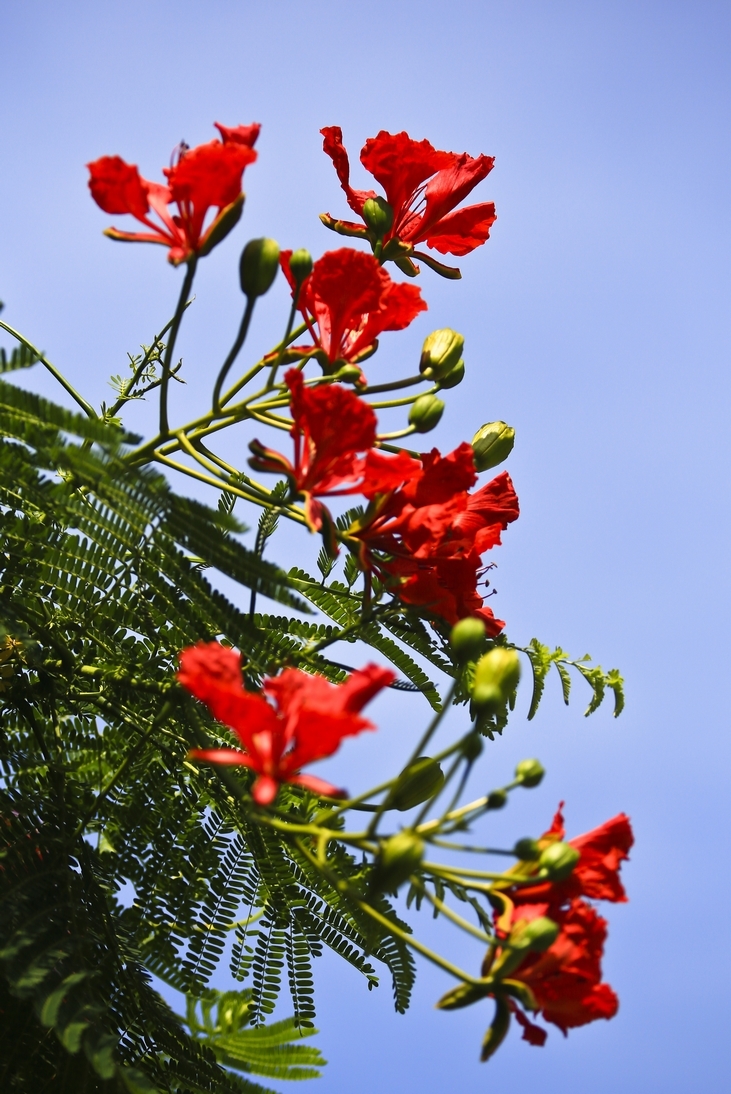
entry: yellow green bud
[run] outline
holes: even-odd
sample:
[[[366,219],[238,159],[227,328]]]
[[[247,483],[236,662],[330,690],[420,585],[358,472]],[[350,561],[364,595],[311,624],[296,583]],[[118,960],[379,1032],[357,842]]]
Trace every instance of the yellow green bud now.
[[[457,660],[461,663],[477,659],[482,651],[486,634],[484,622],[476,617],[468,617],[461,620],[453,627],[450,637],[450,644]]]
[[[383,841],[376,859],[370,881],[371,891],[396,893],[399,888],[421,864],[424,851],[424,843],[413,831],[405,830]]]
[[[514,446],[515,430],[503,421],[495,421],[484,425],[479,429],[473,438],[472,443],[475,466],[479,473],[501,464],[510,454]]]
[[[444,375],[439,378],[439,386],[443,389],[450,389],[463,381],[465,373],[465,364],[462,358]]]
[[[313,261],[310,252],[303,248],[301,248],[292,252],[289,262],[289,266],[290,272],[296,284],[300,286],[312,271],[313,265]]]
[[[515,770],[515,777],[519,780],[525,788],[533,788],[539,785],[546,771],[537,759],[527,759],[520,761]]]
[[[393,209],[386,200],[379,196],[365,200],[362,212],[363,218],[368,228],[372,230],[377,237],[382,239],[385,234],[392,228],[394,216]]]
[[[346,383],[354,383],[359,380],[362,374],[360,369],[357,365],[351,364],[346,364],[339,369],[335,375],[335,380]]]
[[[559,841],[551,844],[542,852],[538,862],[541,873],[551,881],[560,881],[566,879],[572,872],[580,857],[580,852],[566,843]]]
[[[541,854],[541,850],[537,841],[531,838],[524,838],[517,841],[514,847],[513,851],[516,857],[522,861],[535,861],[539,859]]]
[[[442,416],[445,406],[444,402],[432,394],[424,394],[417,398],[411,408],[408,417],[409,424],[415,427],[416,431],[420,433],[426,433],[435,428]]]
[[[520,676],[520,660],[516,651],[502,647],[496,647],[480,658],[476,665],[472,695],[473,704],[483,712],[493,713],[505,706],[517,687]]]
[[[279,255],[280,251],[278,243],[272,239],[267,238],[251,239],[245,247],[240,260],[240,282],[242,291],[248,298],[255,298],[264,295],[272,285],[279,268]]]
[[[507,802],[507,793],[501,789],[490,791],[487,797],[486,808],[489,810],[495,810],[503,808]]]
[[[557,938],[560,929],[557,923],[545,916],[541,916],[532,920],[510,937],[509,944],[512,948],[520,951],[545,952]]]
[[[414,807],[433,797],[442,787],[444,783],[444,774],[438,762],[428,757],[420,757],[404,769],[399,776],[398,781],[391,796],[390,805],[400,811],[405,811]]]
[[[444,328],[432,332],[424,341],[420,362],[420,372],[428,376],[440,379],[448,374],[458,363],[462,355],[464,344],[464,337],[450,328]]]

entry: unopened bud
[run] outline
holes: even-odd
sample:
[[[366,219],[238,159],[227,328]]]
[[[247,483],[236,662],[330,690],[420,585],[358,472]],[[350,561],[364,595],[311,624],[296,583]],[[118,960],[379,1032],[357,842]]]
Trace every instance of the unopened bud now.
[[[486,809],[491,810],[495,810],[503,808],[507,802],[507,793],[503,790],[494,790],[487,795]]]
[[[473,732],[465,740],[461,750],[464,757],[469,763],[473,763],[481,754],[484,747],[482,739],[478,732]]]
[[[415,427],[416,431],[420,433],[426,433],[435,428],[442,416],[445,406],[444,402],[432,394],[425,394],[418,397],[412,406],[408,416],[409,424]]]
[[[394,217],[393,209],[387,201],[379,196],[365,200],[362,212],[363,220],[378,238],[382,238],[392,228]]]
[[[406,881],[421,863],[424,851],[423,841],[412,831],[403,831],[387,839],[382,843],[371,874],[370,885],[372,891],[395,893],[401,884]]]
[[[464,337],[450,328],[444,328],[432,332],[424,341],[420,362],[420,372],[425,374],[429,377],[440,379],[448,374],[457,364],[461,358],[464,346]]]
[[[279,245],[275,240],[267,238],[251,239],[244,248],[240,262],[240,282],[242,291],[248,298],[255,298],[264,295],[272,285],[279,268]]]
[[[453,627],[450,637],[450,644],[457,660],[462,663],[477,659],[482,651],[486,632],[484,623],[476,617],[468,617],[461,620]]]
[[[557,923],[545,916],[541,916],[532,920],[519,930],[509,941],[511,948],[536,952],[545,952],[557,938],[560,929]]]
[[[462,358],[444,375],[439,377],[439,386],[443,389],[450,389],[463,381],[465,373],[465,364]]]
[[[420,757],[402,771],[391,797],[391,806],[400,811],[405,811],[414,807],[433,797],[442,787],[444,783],[444,774],[438,762],[430,757]]]
[[[303,248],[301,248],[292,252],[289,262],[289,267],[291,275],[297,285],[300,286],[312,271],[313,265],[313,261],[310,252]]]
[[[475,467],[479,473],[501,464],[510,454],[514,446],[515,430],[503,421],[497,421],[483,425],[477,432],[472,441]]]
[[[494,713],[505,705],[517,687],[520,676],[520,662],[517,651],[500,647],[496,647],[481,657],[476,666],[472,696],[473,703],[480,710]]]
[[[515,776],[522,784],[526,788],[533,788],[539,785],[543,778],[545,770],[540,762],[536,759],[526,759],[518,763],[515,770]]]
[[[538,861],[539,867],[544,876],[553,881],[560,881],[566,879],[572,872],[580,857],[580,852],[566,843],[559,841],[551,844],[542,852]]]
[[[350,364],[346,364],[339,369],[335,375],[335,380],[346,383],[356,383],[361,377],[362,373],[360,368],[356,365]]]
[[[539,859],[541,854],[541,850],[537,841],[531,838],[524,838],[517,841],[514,847],[513,852],[518,859],[529,862],[535,861]]]

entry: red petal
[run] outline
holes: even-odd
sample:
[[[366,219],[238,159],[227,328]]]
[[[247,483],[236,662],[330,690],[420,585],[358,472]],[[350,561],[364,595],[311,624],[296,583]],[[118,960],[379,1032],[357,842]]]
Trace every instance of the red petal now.
[[[188,754],[190,758],[216,764],[245,766],[248,767],[254,767],[254,762],[250,756],[238,750],[225,748],[219,748],[217,749],[198,749],[190,750]]]
[[[366,199],[377,196],[374,191],[365,191],[355,190],[350,186],[349,177],[349,162],[347,154],[342,142],[342,129],[337,126],[325,127],[320,131],[324,138],[323,149],[332,161],[349,205],[360,216]],[[352,227],[360,227],[358,224]]]
[[[252,796],[255,802],[261,805],[268,805],[272,803],[276,797],[279,787],[279,782],[270,776],[266,775],[262,775],[255,783],[252,792]]]
[[[93,198],[104,211],[110,214],[130,214],[139,219],[144,218],[149,210],[145,179],[140,178],[137,166],[128,164],[118,156],[106,156],[86,165],[90,171],[89,187]]]
[[[361,153],[361,162],[382,186],[394,211],[394,235],[398,233],[398,223],[407,211],[414,193],[423,182],[435,173],[451,165],[456,157],[453,153],[438,151],[427,140],[413,141],[405,131],[396,134],[380,131],[377,136],[366,141]]]
[[[489,237],[490,228],[497,218],[494,203],[483,203],[465,207],[448,214],[431,226],[419,231],[418,238],[414,242],[425,240],[427,245],[444,254],[465,255],[484,243]]]
[[[228,127],[216,122],[214,125],[219,131],[224,144],[242,144],[252,149],[259,135],[261,127],[260,123],[252,123],[249,125],[242,125],[235,127]]]

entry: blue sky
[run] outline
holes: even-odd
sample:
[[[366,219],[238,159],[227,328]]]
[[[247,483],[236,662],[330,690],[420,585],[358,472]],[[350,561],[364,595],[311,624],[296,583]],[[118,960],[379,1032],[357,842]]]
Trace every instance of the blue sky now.
[[[622,999],[618,1017],[563,1036],[553,1029],[543,1051],[512,1037],[490,1065],[476,1063],[488,1006],[445,1015],[432,1010],[446,983],[424,968],[411,1013],[402,1019],[391,1012],[388,986],[369,994],[351,970],[324,959],[319,982],[320,1042],[330,1063],[319,1090],[438,1091],[539,1083],[543,1092],[671,1094],[723,1082],[727,1001],[729,776],[731,757],[726,694],[729,592],[729,137],[731,8],[722,2],[411,2],[333,3],[64,2],[29,0],[0,9],[3,171],[0,175],[0,288],[5,320],[25,332],[95,402],[108,396],[107,379],[170,315],[182,275],[167,266],[162,249],[118,246],[100,235],[109,220],[90,202],[83,164],[117,152],[154,179],[182,136],[192,145],[212,138],[211,123],[263,122],[259,163],[247,170],[245,222],[201,267],[196,301],[180,344],[190,381],[176,408],[182,416],[202,395],[235,330],[241,303],[234,269],[244,239],[263,234],[318,253],[334,244],[316,214],[346,211],[332,168],[320,150],[319,127],[340,123],[354,160],[365,138],[384,128],[429,138],[439,148],[495,155],[497,165],[477,195],[497,202],[499,219],[488,244],[462,262],[464,280],[454,285],[425,272],[420,282],[430,310],[404,335],[392,335],[374,364],[384,375],[415,357],[428,330],[450,324],[466,336],[467,379],[452,393],[436,440],[444,450],[469,437],[482,422],[503,417],[518,430],[510,466],[523,509],[498,555],[496,606],[515,641],[533,637],[625,671],[628,709],[616,723],[605,710],[585,722],[580,693],[565,712],[555,681],[539,717],[527,724],[524,701],[502,740],[485,751],[481,779],[499,786],[523,756],[539,755],[550,772],[541,789],[517,797],[484,835],[496,840],[540,832],[563,797],[570,832],[577,834],[623,809],[633,817],[638,841],[625,875],[632,902],[611,910],[605,975]],[[395,767],[427,715],[397,696],[379,706],[380,734],[352,742],[327,770],[344,778]],[[286,305],[282,284],[265,300],[251,341],[264,340]],[[314,559],[315,542],[287,539],[291,556]],[[454,939],[453,957],[474,960],[470,945]],[[153,421],[144,408],[129,424],[144,431]],[[23,382],[50,391],[35,372]]]

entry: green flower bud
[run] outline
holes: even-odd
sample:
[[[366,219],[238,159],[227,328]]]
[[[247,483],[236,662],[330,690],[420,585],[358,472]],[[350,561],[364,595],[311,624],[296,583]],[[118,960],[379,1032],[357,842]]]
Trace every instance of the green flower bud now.
[[[473,705],[484,712],[493,713],[502,708],[516,689],[520,678],[520,661],[517,652],[503,647],[496,647],[480,658],[476,665],[472,697]]]
[[[560,928],[557,923],[547,917],[542,916],[534,919],[523,927],[510,938],[509,943],[512,948],[523,951],[544,952],[551,946],[558,936]]]
[[[359,380],[362,374],[360,368],[356,365],[350,364],[346,364],[339,369],[335,375],[335,380],[346,383],[354,383]]]
[[[445,375],[439,378],[439,386],[443,389],[449,389],[461,383],[464,378],[465,372],[465,364],[462,358]]]
[[[522,761],[516,766],[515,773],[515,777],[521,781],[522,785],[526,788],[533,788],[539,785],[546,771],[537,759],[528,759]]]
[[[424,433],[431,431],[439,422],[445,408],[444,402],[432,394],[424,394],[417,398],[411,408],[408,417],[409,424],[415,427],[417,432]]]
[[[264,295],[270,288],[275,278],[279,268],[279,246],[277,242],[268,238],[251,239],[244,248],[240,262],[240,282],[242,291],[248,298],[255,298]]]
[[[363,218],[368,228],[372,230],[377,237],[382,239],[392,226],[394,217],[393,209],[386,200],[379,196],[365,200],[362,212]]]
[[[429,377],[440,379],[448,374],[458,363],[462,355],[464,344],[464,337],[449,327],[432,332],[424,341],[420,362],[420,372],[425,374]]]
[[[450,642],[456,658],[461,664],[478,658],[483,648],[485,637],[485,625],[478,617],[469,617],[459,621],[452,629],[450,637]]]
[[[484,424],[474,436],[472,442],[476,471],[481,472],[497,466],[507,458],[513,449],[515,436],[515,430],[502,421],[498,421]]]
[[[503,808],[507,802],[507,793],[503,790],[494,790],[487,795],[486,809],[491,810],[495,810]]]
[[[313,261],[310,252],[303,248],[301,248],[292,252],[289,262],[290,272],[296,284],[300,286],[312,271],[313,265]]]
[[[560,881],[566,879],[572,872],[580,857],[580,852],[566,843],[559,841],[551,844],[542,852],[538,861],[541,873],[551,881]]]
[[[469,763],[473,763],[482,753],[484,746],[482,739],[478,732],[473,732],[465,741],[462,747],[462,754]]]
[[[404,883],[420,865],[423,857],[424,849],[423,841],[412,831],[405,830],[383,841],[376,859],[370,881],[371,891],[396,893],[400,885]]]
[[[531,838],[524,838],[517,841],[514,847],[513,851],[516,857],[520,860],[529,862],[538,860],[541,854],[541,850],[537,841]]]
[[[402,771],[392,794],[390,803],[392,807],[400,811],[404,811],[414,807],[433,797],[442,787],[444,783],[444,774],[438,762],[428,757],[420,757]]]

